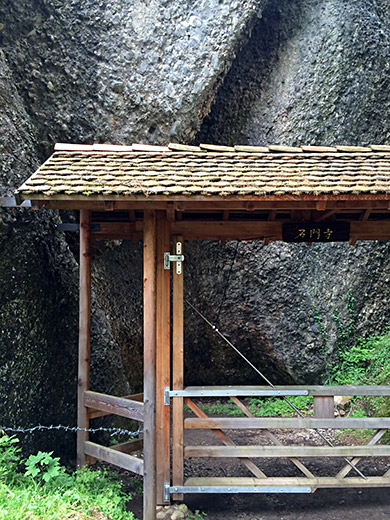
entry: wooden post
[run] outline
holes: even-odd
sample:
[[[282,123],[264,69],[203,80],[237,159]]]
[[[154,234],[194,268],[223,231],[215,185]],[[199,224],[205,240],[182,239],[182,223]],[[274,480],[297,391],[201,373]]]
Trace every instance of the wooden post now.
[[[155,384],[156,362],[156,217],[154,211],[144,211],[144,255],[143,259],[144,265],[144,380],[144,497],[143,501],[144,507],[143,520],[155,520],[156,514],[156,465],[155,442]]]
[[[164,387],[170,387],[170,270],[164,269],[164,252],[170,252],[170,227],[165,211],[156,211],[157,225],[157,290],[156,299],[157,303],[156,320],[156,456],[157,504],[162,505],[170,502],[164,500],[164,494],[163,490],[165,482],[170,482],[170,406],[164,405]]]
[[[87,210],[80,210],[80,248],[79,275],[80,279],[79,286],[79,350],[78,373],[78,415],[77,422],[78,428],[89,428],[89,422],[88,410],[84,404],[84,395],[85,391],[89,390],[90,380],[90,339],[91,317],[91,267],[90,244],[90,212]],[[86,463],[85,448],[84,444],[88,439],[88,432],[84,431],[77,431],[77,464],[79,468]]]
[[[314,396],[314,417],[319,418],[334,418],[334,396]]]
[[[184,339],[183,312],[184,300],[183,295],[184,281],[183,266],[182,272],[179,276],[173,268],[173,289],[172,312],[172,388],[175,390],[182,390],[184,386]],[[183,398],[177,397],[172,400],[172,472],[173,486],[178,486],[183,485],[184,467],[183,435],[184,431]],[[183,250],[183,236],[174,236],[174,252],[176,252],[176,243],[181,241]],[[177,500],[183,500],[183,495],[176,494],[172,497]]]

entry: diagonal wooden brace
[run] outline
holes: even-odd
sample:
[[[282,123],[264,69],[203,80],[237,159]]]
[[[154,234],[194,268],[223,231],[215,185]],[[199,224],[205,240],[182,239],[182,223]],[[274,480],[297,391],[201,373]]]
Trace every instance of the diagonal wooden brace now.
[[[258,478],[268,478],[249,458],[238,458],[247,468],[254,475]],[[211,429],[210,431],[217,437],[227,446],[235,446],[235,443],[222,431],[218,429]],[[184,399],[186,405],[200,418],[207,418],[207,416],[189,397]]]

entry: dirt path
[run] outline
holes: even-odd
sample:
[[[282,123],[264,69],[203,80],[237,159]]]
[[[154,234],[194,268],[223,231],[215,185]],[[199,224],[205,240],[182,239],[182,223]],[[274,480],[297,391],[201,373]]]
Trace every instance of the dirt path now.
[[[385,488],[364,489],[321,489],[310,495],[290,494],[195,495],[186,495],[185,502],[192,511],[199,510],[207,514],[206,520],[390,520],[390,488]],[[185,476],[250,476],[247,469],[236,459],[185,459]],[[261,469],[269,476],[298,476],[299,472],[291,462],[285,459],[275,462],[275,459],[263,459],[259,461]],[[316,476],[335,475],[345,463],[338,458],[312,459],[306,465]],[[284,444],[323,444],[315,434],[280,431],[273,431]],[[390,459],[371,459],[360,463],[358,467],[366,475],[383,475],[389,467]],[[267,444],[259,431],[229,432],[237,444]],[[186,444],[214,444],[218,443],[209,431],[186,431]],[[136,494],[129,507],[138,518],[142,519],[142,497]],[[336,436],[332,439],[335,444],[347,444],[348,440]],[[361,439],[362,444],[368,440]],[[297,440],[297,435],[303,436]]]

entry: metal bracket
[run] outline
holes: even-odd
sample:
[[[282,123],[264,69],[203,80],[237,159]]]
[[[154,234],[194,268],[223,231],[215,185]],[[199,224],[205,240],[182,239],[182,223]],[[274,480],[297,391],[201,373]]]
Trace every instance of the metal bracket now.
[[[259,487],[255,486],[251,487],[247,486],[233,486],[229,487],[225,486],[175,486],[170,487],[168,483],[164,483],[164,500],[170,500],[165,498],[171,493],[184,494],[205,494],[218,493],[229,494],[238,493],[236,494],[245,493],[252,493],[267,494],[271,493],[290,494],[308,494],[313,492],[312,487]]]
[[[164,404],[165,406],[169,406],[170,404],[170,388],[168,387],[164,387]]]
[[[176,246],[176,254],[172,255],[168,252],[164,252],[164,267],[165,271],[170,269],[170,263],[172,262],[176,262],[176,272],[179,276],[182,272],[182,263],[184,260],[184,255],[180,254],[182,253],[182,243],[177,241]]]
[[[163,496],[164,502],[169,502],[170,500],[170,483],[168,482],[164,482],[163,487]]]

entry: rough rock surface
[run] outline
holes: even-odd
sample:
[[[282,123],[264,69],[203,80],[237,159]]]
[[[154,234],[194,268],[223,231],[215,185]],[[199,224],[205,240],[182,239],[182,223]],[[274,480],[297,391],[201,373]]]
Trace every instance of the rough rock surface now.
[[[27,427],[42,424],[60,424],[72,426],[76,421],[78,310],[78,270],[76,261],[63,237],[55,231],[55,224],[59,221],[58,216],[46,211],[0,209],[0,426],[16,426]],[[5,110],[0,112],[1,146],[0,195],[10,195],[12,191],[38,163],[34,127],[13,85],[7,65],[2,58],[0,73],[0,104]],[[105,317],[101,310],[94,303],[92,342],[94,346],[92,357],[92,380],[96,390],[128,393],[128,384],[124,376],[118,350]],[[64,455],[72,456],[74,444],[68,434],[45,432],[26,436],[23,443],[24,449],[56,450]]]
[[[255,26],[250,40],[238,56],[217,95],[216,100],[195,141],[255,145],[278,143],[293,145],[306,144],[355,144],[388,143],[390,139],[390,80],[388,59],[390,48],[388,3],[383,1],[325,0],[314,2],[307,0],[270,2]],[[275,244],[266,248],[240,245],[240,265],[235,267],[236,275],[232,277],[230,295],[224,311],[225,327],[235,340],[263,367],[265,362],[263,353],[273,352],[275,378],[282,379],[284,370],[296,380],[318,381],[323,371],[323,349],[332,351],[337,341],[337,330],[334,314],[340,315],[345,326],[349,324],[347,299],[348,293],[355,297],[356,335],[380,332],[389,321],[390,287],[389,244],[366,244],[351,247],[344,245],[306,247],[297,245]],[[204,273],[213,273],[212,279],[222,278],[221,268],[228,258],[219,259],[219,246],[207,245],[202,269]],[[219,285],[218,296],[212,298],[213,289],[207,288],[206,275],[200,276],[203,291],[194,291],[195,299],[200,293],[199,305],[213,315],[213,306],[223,292],[222,280]],[[207,343],[200,333],[194,342],[203,358]],[[237,380],[234,356],[229,355],[233,379]],[[322,319],[326,334],[324,341],[316,314]]]
[[[166,142],[171,139],[187,140],[194,135],[213,98],[214,92],[231,63],[263,0],[197,0],[193,2],[182,2],[169,0],[135,0],[131,2],[96,0],[79,1],[35,0],[33,10],[22,0],[5,2],[2,19],[2,42],[9,62],[14,72],[18,89],[25,100],[28,112],[32,114],[40,132],[40,139],[47,152],[51,150],[52,142],[59,139],[81,142]]]
[[[22,0],[5,0],[0,7],[0,42],[2,46],[0,78],[0,116],[1,194],[8,194],[51,152],[54,141],[129,143],[135,141],[158,143],[192,140],[217,91],[216,102],[195,140],[229,143],[381,143],[389,141],[389,8],[386,0],[205,1],[181,2],[174,0],[123,1],[37,0],[28,4]],[[317,381],[323,370],[323,348],[331,350],[336,340],[335,310],[347,323],[347,294],[354,295],[358,332],[380,331],[388,320],[390,289],[389,244],[313,247],[272,244],[268,247],[239,244],[218,326],[275,381]],[[0,211],[0,299],[1,417],[9,423],[73,422],[76,371],[77,301],[77,264],[65,240],[54,232],[56,217],[44,212]],[[142,376],[141,277],[141,248],[125,242],[94,249],[95,319],[95,389],[121,392],[126,386],[121,373],[120,351],[131,390],[139,390]],[[230,242],[225,248],[210,243],[186,245],[186,293],[191,302],[209,317],[216,319],[235,248]],[[196,383],[259,381],[186,309],[187,381]],[[319,321],[319,315],[326,330],[326,346]]]
[[[263,0],[198,1],[186,3],[164,0],[134,1],[129,4],[121,1],[37,0],[27,4],[22,0],[5,0],[0,7],[0,40],[1,46],[0,99],[3,110],[0,114],[1,195],[9,195],[51,152],[55,141],[90,142],[166,142],[174,139],[187,140],[193,137],[214,96],[216,89],[246,37]],[[2,423],[22,426],[53,423],[75,424],[77,328],[77,264],[64,238],[55,233],[54,224],[58,218],[46,212],[0,210],[0,276],[2,280],[0,292],[1,378],[4,383],[0,390]],[[142,264],[138,248],[124,244],[96,254],[94,277],[98,301],[94,307],[94,322],[92,384],[94,390],[125,394],[140,387],[142,380],[142,354],[141,299],[128,302],[130,292],[140,295]],[[55,443],[64,454],[69,444],[64,436],[39,435],[30,442],[40,448],[51,449]],[[112,288],[118,280],[119,263],[130,273],[128,282],[118,283],[118,300],[112,304]],[[129,266],[129,256],[138,261],[138,277]],[[128,379],[124,381],[118,343]],[[71,250],[77,251],[75,240],[68,237]],[[112,259],[112,252],[117,255],[118,262]]]

